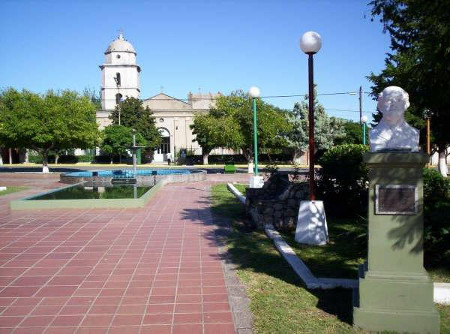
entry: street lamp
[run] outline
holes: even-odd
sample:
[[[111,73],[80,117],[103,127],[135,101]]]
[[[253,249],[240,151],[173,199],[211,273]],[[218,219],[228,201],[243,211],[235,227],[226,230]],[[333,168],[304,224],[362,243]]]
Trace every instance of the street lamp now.
[[[308,31],[301,36],[300,43],[300,47],[302,51],[308,55],[309,96],[309,193],[310,201],[315,201],[314,176],[314,166],[315,162],[314,155],[315,151],[314,130],[314,91],[313,68],[313,55],[319,51],[322,45],[321,36],[317,33],[312,31]]]
[[[249,90],[248,94],[252,98],[253,118],[253,137],[254,159],[254,174],[251,180],[250,184],[250,188],[261,188],[263,184],[262,178],[258,174],[258,141],[257,136],[258,132],[257,123],[257,114],[256,99],[260,97],[260,88],[253,86]]]
[[[132,129],[132,140],[133,144],[132,148],[132,152],[133,170],[133,174],[135,178],[137,173],[136,160],[136,130],[134,129]]]
[[[363,145],[366,145],[366,124],[368,120],[368,117],[365,115],[364,114],[361,118],[363,133],[362,139]]]
[[[249,95],[252,99],[253,115],[253,138],[254,146],[253,144],[254,150],[254,164],[255,162],[254,171],[254,175],[258,175],[258,155],[257,126],[257,116],[256,99],[260,97],[260,90],[258,87],[252,86],[249,90]]]
[[[319,51],[322,44],[320,34],[310,31],[303,34],[300,40],[300,47],[302,51],[308,55],[309,91],[309,201],[300,201],[298,217],[295,236],[295,240],[299,243],[314,245],[323,245],[327,243],[329,239],[325,213],[323,202],[315,200],[314,177],[314,155],[315,151],[314,132],[314,92],[313,69],[313,55]]]

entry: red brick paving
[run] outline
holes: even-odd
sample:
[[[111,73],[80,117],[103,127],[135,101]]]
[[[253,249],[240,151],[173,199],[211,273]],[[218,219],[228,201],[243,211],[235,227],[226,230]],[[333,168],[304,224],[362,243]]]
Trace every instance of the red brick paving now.
[[[9,208],[0,212],[0,333],[141,333],[205,333],[235,333],[218,247],[213,234],[215,228],[209,207],[208,183],[166,185],[144,209],[39,210],[10,212]],[[7,199],[0,199],[0,208],[6,208]],[[10,195],[8,200],[19,197]]]

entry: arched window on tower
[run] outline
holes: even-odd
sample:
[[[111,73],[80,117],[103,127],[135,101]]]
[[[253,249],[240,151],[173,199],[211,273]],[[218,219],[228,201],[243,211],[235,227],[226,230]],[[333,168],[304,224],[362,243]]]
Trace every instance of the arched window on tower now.
[[[122,94],[118,93],[117,95],[116,93],[116,105],[119,105],[122,99]]]
[[[117,86],[119,86],[117,87],[121,86],[121,76],[119,72],[117,72],[115,77],[114,78],[115,81]]]

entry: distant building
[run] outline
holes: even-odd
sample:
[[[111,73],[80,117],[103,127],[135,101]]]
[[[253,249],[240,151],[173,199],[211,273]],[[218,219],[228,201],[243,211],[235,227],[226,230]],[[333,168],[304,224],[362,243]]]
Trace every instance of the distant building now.
[[[187,100],[177,99],[166,94],[162,93],[142,101],[144,106],[149,107],[154,114],[157,126],[162,136],[162,144],[154,153],[154,162],[162,162],[174,157],[182,148],[200,155],[201,149],[197,142],[193,141],[195,137],[189,127],[193,122],[193,118],[196,113],[206,113],[215,103],[216,97],[223,95],[219,93],[193,94],[189,92]],[[109,114],[123,98],[130,97],[140,98],[140,84],[139,77],[141,70],[136,61],[136,52],[133,46],[120,34],[118,38],[111,43],[105,52],[105,63],[99,66],[102,72],[102,84],[101,88],[102,110],[97,112],[97,121],[101,129],[110,124]]]

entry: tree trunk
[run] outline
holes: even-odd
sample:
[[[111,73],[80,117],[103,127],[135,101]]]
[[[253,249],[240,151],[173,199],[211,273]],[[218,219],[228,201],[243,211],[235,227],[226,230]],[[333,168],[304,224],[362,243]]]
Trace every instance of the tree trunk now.
[[[55,164],[58,164],[59,156],[59,154],[56,154],[55,157]]]
[[[48,162],[48,160],[49,150],[44,150],[42,154],[43,158],[43,167],[42,172],[45,173],[49,173]]]
[[[2,150],[0,147],[0,166],[3,165]]]
[[[439,146],[439,158],[438,167],[439,171],[443,177],[447,177],[448,173],[448,168],[446,162],[446,147],[444,144],[443,146]]]
[[[208,150],[204,148],[202,148],[202,155],[203,161],[203,165],[208,165],[209,163],[209,158],[210,150]]]
[[[305,153],[299,150],[295,149],[293,157],[293,163],[296,164],[301,164],[301,159],[304,154]]]

